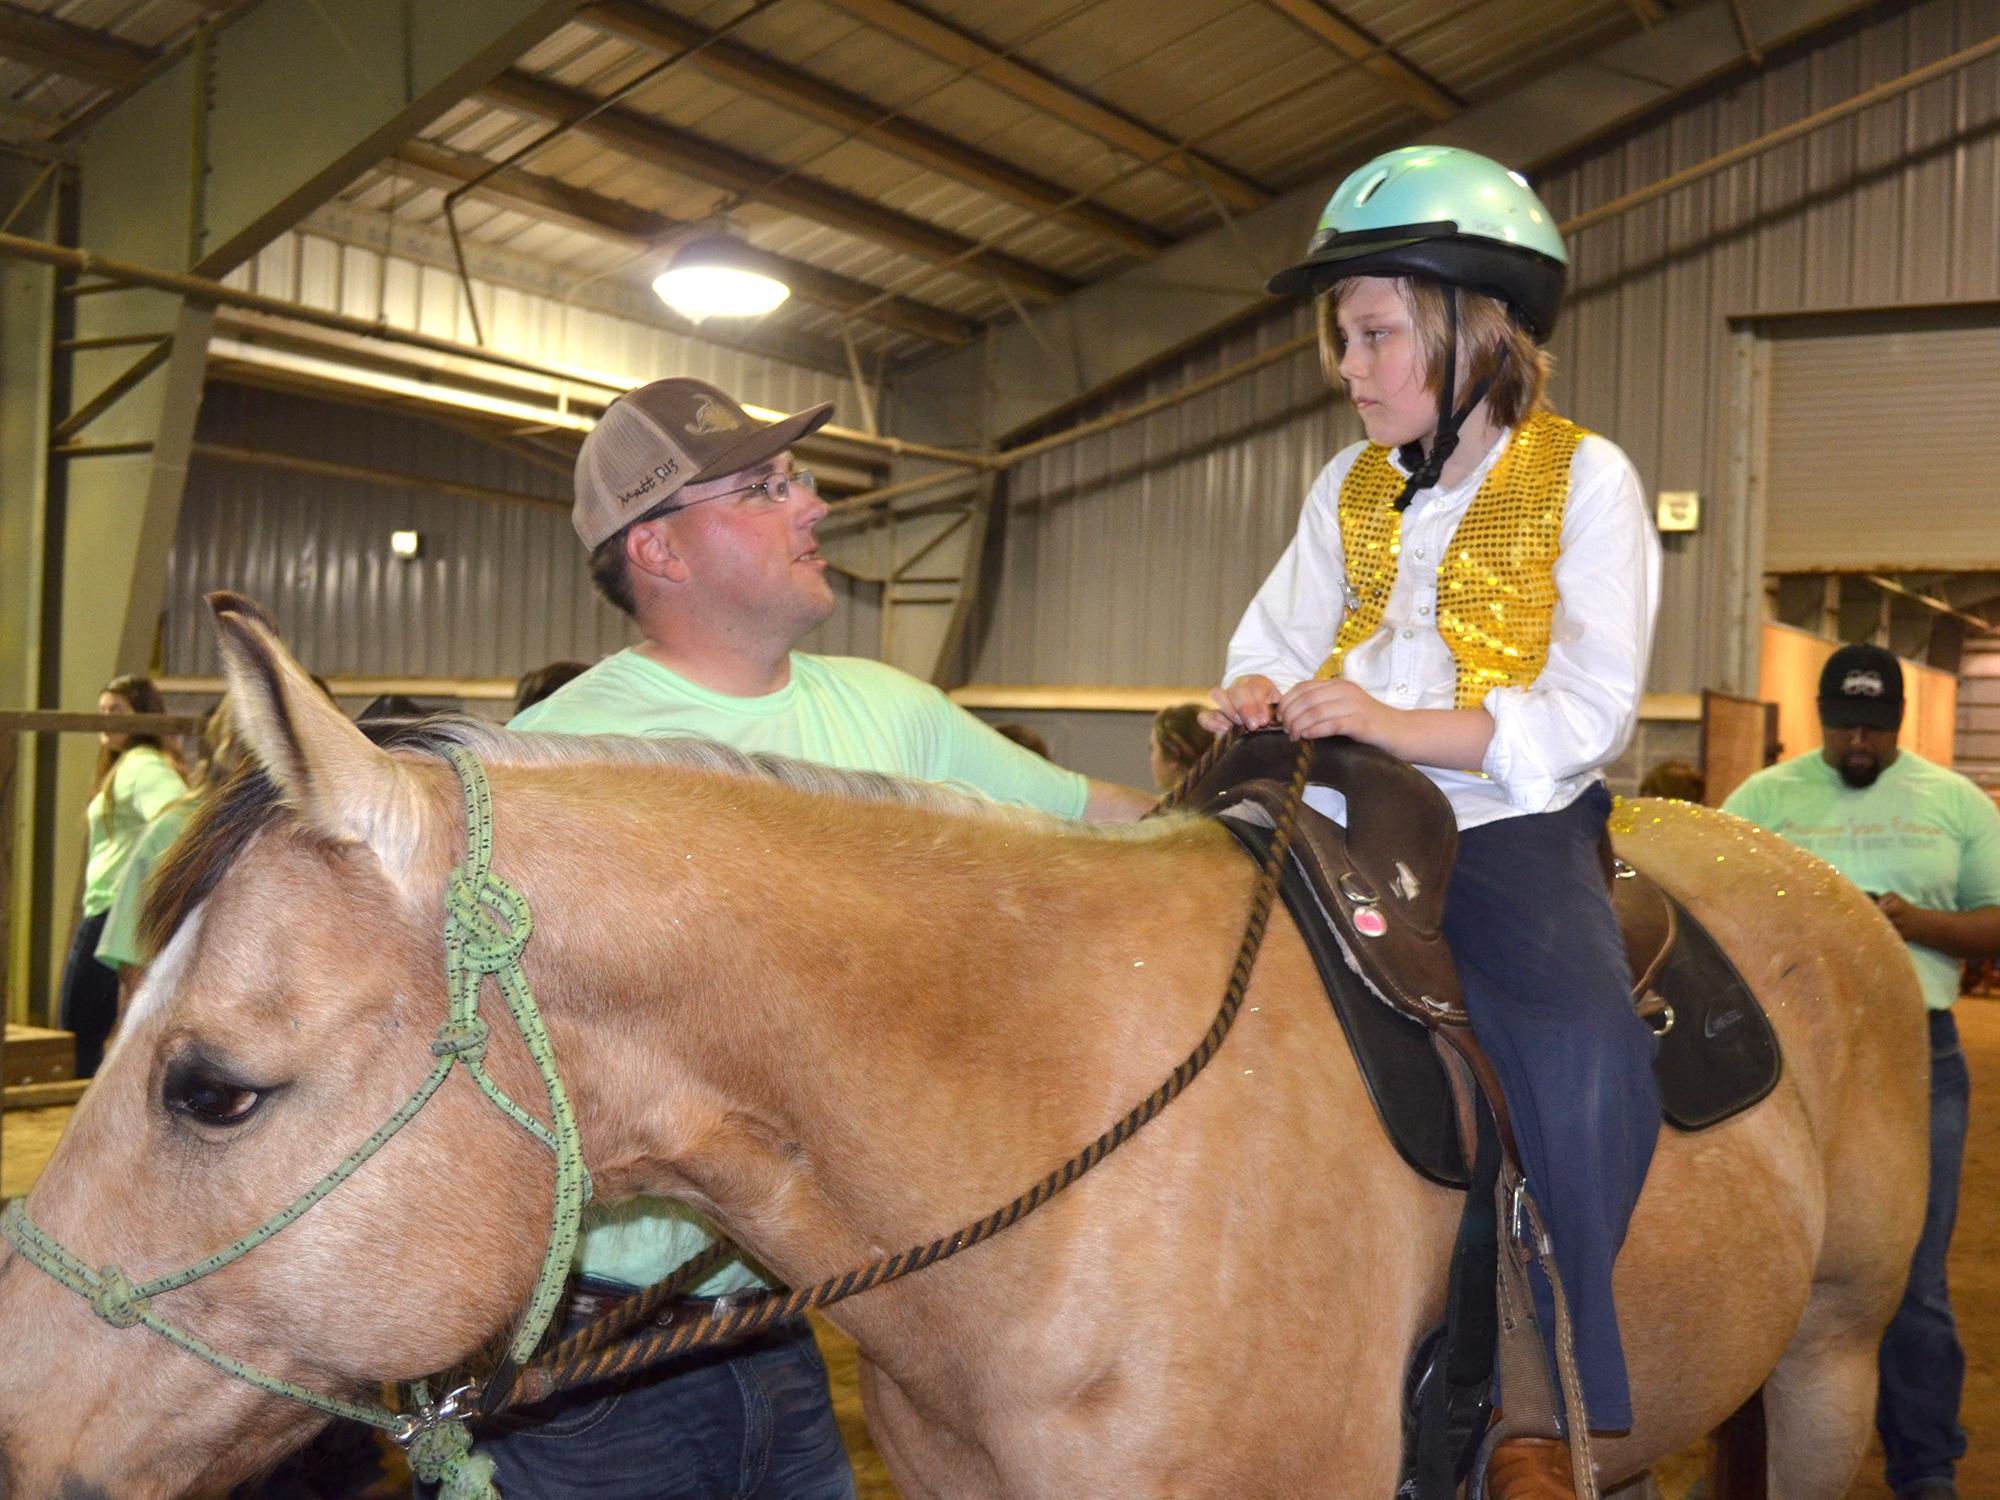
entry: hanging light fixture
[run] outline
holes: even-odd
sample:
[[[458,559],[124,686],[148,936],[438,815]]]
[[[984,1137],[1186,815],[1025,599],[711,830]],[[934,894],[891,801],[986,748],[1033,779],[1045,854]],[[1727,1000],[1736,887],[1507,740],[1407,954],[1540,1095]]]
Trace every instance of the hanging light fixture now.
[[[747,247],[731,236],[715,235],[693,240],[675,252],[667,269],[652,282],[655,291],[669,307],[696,324],[709,317],[757,317],[777,308],[791,294],[788,285],[757,268]]]

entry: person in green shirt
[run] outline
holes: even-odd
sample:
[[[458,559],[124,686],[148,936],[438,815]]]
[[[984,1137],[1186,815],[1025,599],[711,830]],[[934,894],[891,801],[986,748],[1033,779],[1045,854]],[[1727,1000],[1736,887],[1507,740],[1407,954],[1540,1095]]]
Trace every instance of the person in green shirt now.
[[[99,962],[119,975],[119,1012],[152,958],[140,936],[145,883],[156,863],[181,833],[201,801],[224,785],[241,763],[245,753],[238,740],[229,700],[226,693],[209,715],[203,734],[207,755],[190,789],[155,815],[137,840],[113,896],[95,952]]]
[[[1954,1474],[1968,1441],[1958,1419],[1965,1363],[1948,1295],[1946,1256],[1954,1224],[1969,1114],[1969,1078],[1953,1015],[1963,961],[2000,955],[2000,808],[1969,779],[1896,745],[1905,707],[1900,663],[1884,649],[1862,643],[1834,651],[1821,674],[1818,703],[1825,738],[1821,748],[1753,775],[1724,801],[1724,810],[1748,819],[1817,855],[1871,895],[1908,945],[1927,1002],[1932,1050],[1931,1176],[1925,1223],[1904,1297],[1881,1345],[1877,1424],[1885,1451],[1887,1483],[1900,1500],[1955,1500]]]
[[[828,420],[828,405],[770,422],[756,420],[722,390],[691,379],[664,379],[624,395],[608,409],[578,455],[574,520],[599,592],[636,621],[642,638],[517,715],[509,727],[538,732],[703,736],[739,749],[952,784],[1066,817],[1133,818],[1152,806],[1150,794],[1084,777],[1032,755],[954,705],[937,688],[877,661],[806,654],[793,648],[835,608],[814,532],[827,512],[809,472],[795,467],[790,448]],[[531,1422],[482,1441],[508,1500],[555,1500],[585,1492],[608,1500],[845,1500],[855,1493],[811,1329],[799,1318],[728,1354],[683,1361],[550,1407]],[[639,1199],[588,1210],[578,1258],[577,1314],[659,1279],[711,1242],[713,1232],[694,1211],[661,1200]],[[710,1298],[769,1284],[758,1268],[736,1259],[696,1290]]]
[[[166,806],[187,793],[178,752],[158,735],[102,733],[96,779],[86,813],[88,848],[81,918],[74,934],[59,994],[57,1023],[75,1036],[77,1078],[93,1078],[117,1015],[118,985],[116,973],[99,962],[95,954],[118,884],[147,824]],[[101,714],[165,713],[165,701],[150,678],[129,675],[116,678],[100,694],[98,707]]]

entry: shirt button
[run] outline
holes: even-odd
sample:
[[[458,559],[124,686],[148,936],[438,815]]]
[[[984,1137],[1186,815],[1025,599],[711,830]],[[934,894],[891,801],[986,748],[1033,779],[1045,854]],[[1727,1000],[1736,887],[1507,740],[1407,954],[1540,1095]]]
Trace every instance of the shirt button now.
[[[1426,555],[1425,548],[1420,546],[1414,549],[1413,555],[1420,560],[1424,559]]]
[[[1407,640],[1414,638],[1415,630],[1408,628],[1404,628],[1401,633],[1403,638]]]
[[[1408,690],[1405,684],[1399,683],[1395,685],[1394,690],[1398,695],[1406,695]]]
[[[1427,603],[1419,607],[1418,611],[1419,617],[1428,618],[1431,612],[1431,607]]]

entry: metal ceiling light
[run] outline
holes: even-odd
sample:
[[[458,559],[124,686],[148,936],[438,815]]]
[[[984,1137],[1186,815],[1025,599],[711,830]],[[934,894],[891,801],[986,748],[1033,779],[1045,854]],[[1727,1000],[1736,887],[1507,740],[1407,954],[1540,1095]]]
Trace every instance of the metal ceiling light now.
[[[746,246],[729,236],[712,236],[693,241],[675,252],[667,270],[653,281],[654,291],[673,309],[696,324],[709,317],[757,317],[772,311],[790,296],[787,284],[753,267]]]

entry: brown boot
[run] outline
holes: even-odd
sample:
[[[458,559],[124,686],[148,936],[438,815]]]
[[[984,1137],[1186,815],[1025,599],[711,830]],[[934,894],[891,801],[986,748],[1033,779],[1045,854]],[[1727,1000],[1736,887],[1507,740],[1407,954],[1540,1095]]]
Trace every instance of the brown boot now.
[[[1576,1500],[1570,1449],[1563,1439],[1519,1437],[1502,1441],[1497,1446],[1487,1469],[1486,1494],[1490,1500]]]

